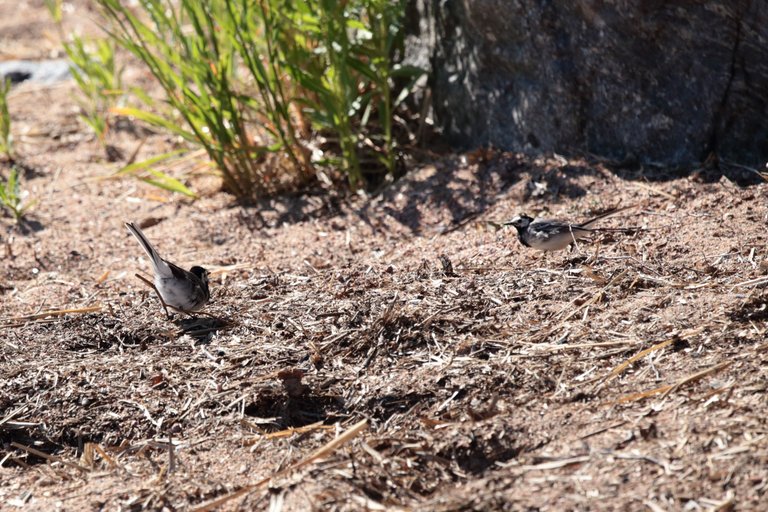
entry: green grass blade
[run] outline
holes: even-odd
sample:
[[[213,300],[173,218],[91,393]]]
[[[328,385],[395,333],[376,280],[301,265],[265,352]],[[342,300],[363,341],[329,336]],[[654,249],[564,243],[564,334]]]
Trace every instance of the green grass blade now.
[[[181,149],[155,156],[145,160],[128,165],[115,172],[113,176],[118,176],[135,173],[147,170],[152,166],[158,163],[175,157],[188,151]]]
[[[140,180],[157,187],[175,193],[179,193],[191,198],[198,198],[197,195],[177,179],[159,171],[151,169],[146,169],[154,178],[141,177]]]

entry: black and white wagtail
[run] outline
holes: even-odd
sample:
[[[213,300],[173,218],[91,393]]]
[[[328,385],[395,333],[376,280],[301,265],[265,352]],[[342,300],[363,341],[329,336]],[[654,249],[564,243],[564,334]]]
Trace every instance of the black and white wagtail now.
[[[138,226],[133,223],[125,223],[126,227],[137,239],[150,260],[154,276],[154,287],[159,297],[167,315],[168,313],[167,306],[187,314],[199,310],[210,300],[210,294],[208,280],[208,271],[200,266],[194,266],[187,271],[168,261],[161,258],[153,246],[148,240]],[[137,277],[149,282],[142,277],[137,274]]]
[[[575,224],[549,219],[536,219],[524,214],[518,216],[503,225],[513,225],[517,230],[519,240],[524,246],[543,251],[555,251],[565,249],[571,244],[584,238],[593,232],[610,231],[628,232],[636,229],[619,228],[615,229],[607,228],[589,228],[590,225],[601,219],[633,207],[614,208],[583,223]]]

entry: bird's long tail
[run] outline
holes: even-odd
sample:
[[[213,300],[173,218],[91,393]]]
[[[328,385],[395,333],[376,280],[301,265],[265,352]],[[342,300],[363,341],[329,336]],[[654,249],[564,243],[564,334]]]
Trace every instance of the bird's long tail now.
[[[138,226],[131,222],[126,222],[125,225],[128,229],[139,242],[149,259],[153,268],[153,273],[156,275],[163,275],[165,272],[159,267],[164,263],[155,249],[145,236]]]
[[[576,227],[581,228],[586,228],[597,221],[602,219],[613,215],[618,213],[635,207],[637,205],[630,205],[625,207],[619,208],[614,208],[607,211],[602,214],[595,217],[583,223],[577,225]],[[609,229],[603,228],[600,230],[613,230]],[[626,228],[619,228],[616,230],[623,230]]]

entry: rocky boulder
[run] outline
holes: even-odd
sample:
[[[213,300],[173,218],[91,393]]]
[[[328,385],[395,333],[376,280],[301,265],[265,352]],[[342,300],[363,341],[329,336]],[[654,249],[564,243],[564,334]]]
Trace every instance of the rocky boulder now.
[[[490,144],[508,150],[590,153],[622,161],[683,165],[699,162],[711,154],[756,167],[768,160],[768,2],[743,0],[414,0],[413,7],[419,11],[419,23],[408,50],[430,64],[435,121],[450,141],[464,148]]]

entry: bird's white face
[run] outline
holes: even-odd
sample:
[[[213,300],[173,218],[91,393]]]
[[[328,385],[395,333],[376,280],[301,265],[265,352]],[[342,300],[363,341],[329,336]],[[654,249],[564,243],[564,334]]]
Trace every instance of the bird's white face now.
[[[525,230],[529,226],[533,219],[526,215],[520,215],[515,217],[510,221],[506,224],[513,226],[519,230]]]

